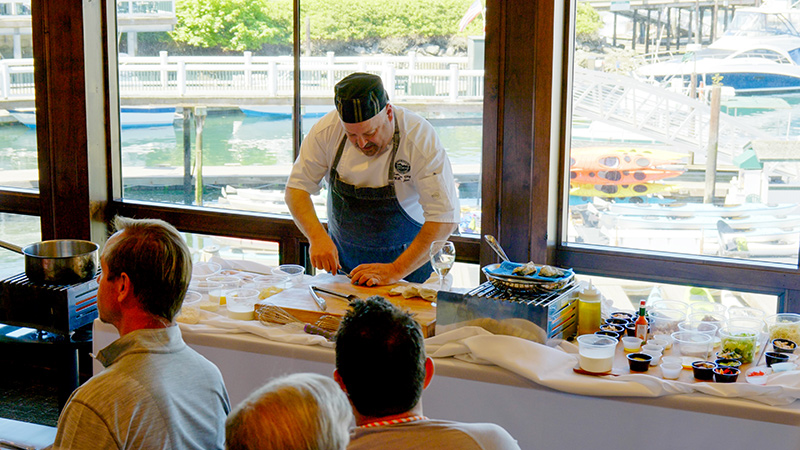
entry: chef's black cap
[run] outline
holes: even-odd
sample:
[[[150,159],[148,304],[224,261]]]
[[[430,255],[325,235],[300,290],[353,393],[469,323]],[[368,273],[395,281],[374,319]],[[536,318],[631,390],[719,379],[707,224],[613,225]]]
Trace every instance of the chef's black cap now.
[[[357,123],[365,121],[376,115],[386,106],[388,99],[380,77],[366,73],[352,73],[335,85],[335,103],[341,120],[346,123]]]

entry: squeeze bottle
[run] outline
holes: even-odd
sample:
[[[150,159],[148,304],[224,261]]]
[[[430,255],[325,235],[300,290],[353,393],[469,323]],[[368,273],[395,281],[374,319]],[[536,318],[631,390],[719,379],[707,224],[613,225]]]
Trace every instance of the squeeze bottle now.
[[[598,330],[601,322],[601,300],[602,296],[598,289],[592,285],[591,280],[588,286],[583,288],[578,297],[578,320],[577,335],[591,334]]]

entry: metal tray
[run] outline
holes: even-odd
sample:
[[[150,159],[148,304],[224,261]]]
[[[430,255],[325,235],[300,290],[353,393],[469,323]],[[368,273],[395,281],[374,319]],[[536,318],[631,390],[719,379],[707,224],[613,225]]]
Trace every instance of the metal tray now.
[[[512,275],[508,276],[495,274],[490,272],[500,267],[500,263],[496,263],[485,266],[481,269],[484,274],[493,285],[501,289],[509,289],[521,292],[540,293],[550,292],[561,289],[570,284],[574,279],[574,272],[556,281],[548,281]]]

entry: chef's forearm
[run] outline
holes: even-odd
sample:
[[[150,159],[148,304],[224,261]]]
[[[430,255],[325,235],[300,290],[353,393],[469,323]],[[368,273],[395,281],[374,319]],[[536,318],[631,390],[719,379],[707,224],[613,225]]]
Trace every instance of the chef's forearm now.
[[[311,241],[327,235],[326,231],[318,218],[309,193],[300,189],[286,187],[285,200],[294,221],[302,233]]]
[[[429,253],[431,244],[434,240],[447,240],[457,227],[457,224],[453,223],[433,222],[425,222],[418,234],[408,247],[393,263],[397,271],[401,273],[401,278],[408,275],[428,261],[430,257]]]

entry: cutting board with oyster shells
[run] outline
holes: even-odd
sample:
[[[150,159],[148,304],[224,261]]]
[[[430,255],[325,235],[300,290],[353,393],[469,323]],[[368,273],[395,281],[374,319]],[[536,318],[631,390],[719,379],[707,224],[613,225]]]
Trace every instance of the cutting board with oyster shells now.
[[[410,312],[421,326],[424,337],[433,336],[435,331],[436,311],[435,303],[425,300],[420,297],[405,298],[401,295],[389,295],[389,291],[396,286],[410,283],[402,282],[394,285],[370,287],[352,285],[346,276],[323,273],[312,277],[306,277],[302,284],[290,288],[262,300],[259,304],[271,304],[279,307],[300,321],[313,324],[323,316],[328,315],[338,318],[342,318],[349,308],[348,300],[320,292],[319,295],[327,302],[327,311],[321,311],[312,297],[309,288],[312,285],[347,295],[354,294],[363,300],[374,295],[382,296],[390,302],[401,309]]]

